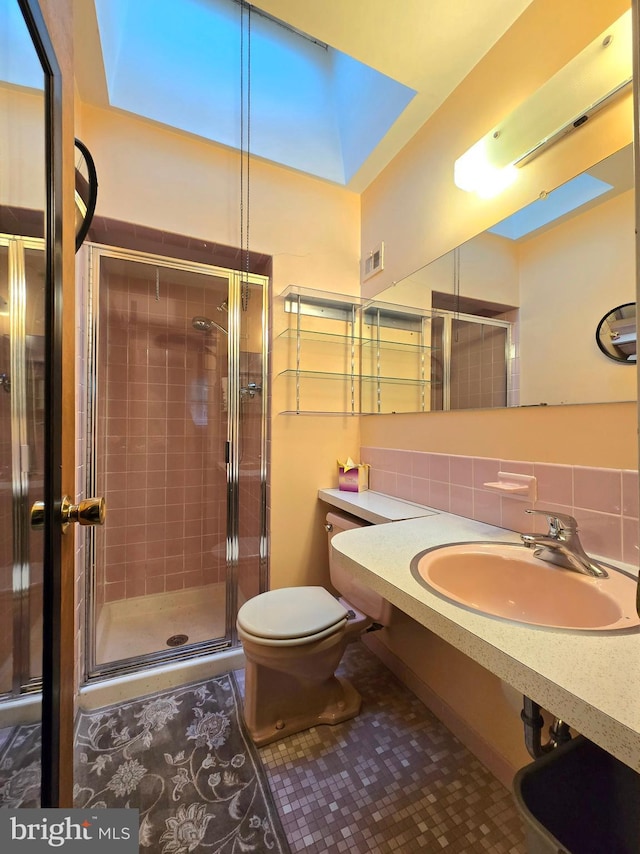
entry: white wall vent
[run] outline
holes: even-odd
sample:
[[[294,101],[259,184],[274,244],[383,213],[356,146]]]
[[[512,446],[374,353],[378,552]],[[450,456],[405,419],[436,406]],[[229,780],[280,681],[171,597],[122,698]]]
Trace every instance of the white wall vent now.
[[[363,260],[362,281],[366,280],[384,269],[384,242],[381,243],[371,251]]]

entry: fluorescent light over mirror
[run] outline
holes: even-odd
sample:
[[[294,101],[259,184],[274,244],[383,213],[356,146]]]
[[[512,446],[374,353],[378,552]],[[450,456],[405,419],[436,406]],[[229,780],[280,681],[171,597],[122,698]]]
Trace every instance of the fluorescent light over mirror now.
[[[513,183],[517,175],[516,167],[523,166],[550,145],[588,121],[590,117],[629,89],[632,79],[632,42],[631,11],[629,10],[602,33],[531,96],[521,104],[499,125],[494,128],[455,161],[454,168],[454,183],[461,189],[487,198],[497,194]]]

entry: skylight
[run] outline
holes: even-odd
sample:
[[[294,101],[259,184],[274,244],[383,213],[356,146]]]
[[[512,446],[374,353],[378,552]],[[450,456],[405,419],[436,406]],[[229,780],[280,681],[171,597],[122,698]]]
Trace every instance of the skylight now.
[[[251,152],[258,156],[344,185],[350,180],[414,96],[415,91],[336,50],[317,43],[256,12],[251,17]],[[121,0],[95,0],[110,105],[234,148],[240,145],[240,5],[232,0]]]
[[[536,200],[488,230],[489,231],[512,240],[516,240],[548,224],[613,189],[612,185],[585,173],[576,177],[549,193],[545,198]]]
[[[0,0],[0,81],[34,89],[43,90],[44,86],[43,72],[29,33],[17,3],[13,0]]]

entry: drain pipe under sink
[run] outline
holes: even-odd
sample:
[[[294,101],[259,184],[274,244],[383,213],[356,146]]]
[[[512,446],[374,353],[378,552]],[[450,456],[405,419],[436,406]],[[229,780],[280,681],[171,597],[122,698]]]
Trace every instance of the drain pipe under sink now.
[[[544,720],[540,712],[540,706],[525,695],[523,695],[523,708],[521,712],[521,717],[524,727],[525,746],[533,759],[539,758],[572,738],[569,724],[556,717],[549,729],[549,740],[544,746],[541,742],[541,731],[544,725]]]

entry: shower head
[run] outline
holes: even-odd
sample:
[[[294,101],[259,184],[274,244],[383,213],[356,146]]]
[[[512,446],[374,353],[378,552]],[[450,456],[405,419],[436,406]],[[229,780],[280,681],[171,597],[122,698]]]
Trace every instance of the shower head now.
[[[214,327],[225,334],[229,334],[226,329],[211,319],[203,316],[195,316],[192,320],[192,327],[198,331],[208,333]]]

